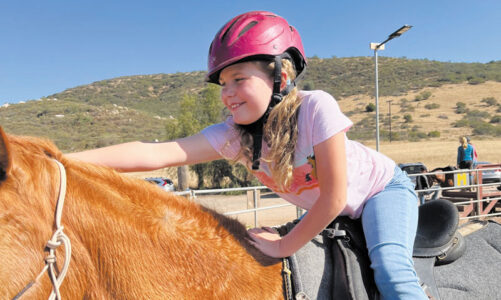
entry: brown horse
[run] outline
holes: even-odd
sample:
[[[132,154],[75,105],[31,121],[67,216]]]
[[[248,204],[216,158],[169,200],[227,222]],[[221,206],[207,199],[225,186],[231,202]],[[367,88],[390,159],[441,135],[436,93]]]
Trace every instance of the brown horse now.
[[[61,223],[72,244],[72,252],[68,273],[60,288],[62,299],[283,299],[280,261],[264,256],[247,242],[248,235],[243,225],[181,197],[166,192],[140,180],[126,177],[110,169],[68,159],[50,142],[42,139],[7,135],[0,129],[0,299],[11,299],[28,286],[29,282],[36,281],[19,299],[47,299],[53,287],[48,275],[44,274],[38,280],[34,280],[45,266],[46,246],[55,229],[55,209],[60,187],[59,183],[60,175],[55,159],[65,165],[67,176],[67,191]],[[55,251],[59,268],[65,259],[62,245]]]
[[[445,166],[447,167],[442,167],[436,168],[430,171],[430,173],[434,173],[437,172],[437,173],[433,175],[429,175],[432,179],[434,181],[438,183],[442,187],[453,187],[454,185],[454,174],[452,173],[442,173],[444,172],[448,172],[457,170],[457,168],[453,166]]]

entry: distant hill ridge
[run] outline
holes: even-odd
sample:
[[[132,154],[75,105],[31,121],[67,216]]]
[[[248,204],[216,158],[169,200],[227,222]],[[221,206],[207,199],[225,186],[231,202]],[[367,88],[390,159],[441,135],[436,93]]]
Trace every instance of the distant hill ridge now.
[[[205,71],[183,73],[127,76],[99,81],[86,85],[74,87],[41,99],[0,109],[0,125],[10,133],[29,135],[45,136],[55,141],[61,149],[69,151],[96,147],[131,140],[162,140],[165,133],[164,125],[166,118],[176,117],[179,110],[179,103],[185,94],[198,94],[207,86],[204,82]],[[486,82],[501,82],[501,61],[494,61],[487,63],[457,63],[432,61],[424,59],[414,59],[379,57],[379,96],[398,96],[428,88],[436,88],[445,85],[464,83],[476,85]],[[299,88],[308,90],[321,89],[333,94],[341,103],[360,95],[364,97],[374,97],[374,63],[372,57],[326,58],[311,57],[308,61],[307,73]]]

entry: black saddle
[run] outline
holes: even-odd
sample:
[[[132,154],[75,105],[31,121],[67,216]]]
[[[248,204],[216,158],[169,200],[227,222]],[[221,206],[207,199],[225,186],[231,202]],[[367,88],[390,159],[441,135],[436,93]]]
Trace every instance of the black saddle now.
[[[452,262],[461,256],[464,252],[466,247],[463,237],[457,230],[459,218],[456,206],[447,200],[440,199],[428,202],[419,207],[419,218],[413,253],[415,268],[421,283],[426,292],[437,300],[439,300],[440,296],[435,283],[434,266]]]
[[[301,296],[305,299],[330,299],[334,298],[343,299],[379,299],[373,276],[360,220],[353,220],[346,217],[338,217],[325,231],[289,258],[292,271],[292,284],[295,296]],[[419,219],[413,254],[416,271],[425,292],[436,300],[441,299],[435,282],[434,265],[443,264],[449,263],[460,257],[465,252],[465,242],[457,230],[459,218],[457,208],[447,200],[440,199],[425,203],[419,207]],[[298,221],[297,220],[277,228],[282,236],[290,231]]]

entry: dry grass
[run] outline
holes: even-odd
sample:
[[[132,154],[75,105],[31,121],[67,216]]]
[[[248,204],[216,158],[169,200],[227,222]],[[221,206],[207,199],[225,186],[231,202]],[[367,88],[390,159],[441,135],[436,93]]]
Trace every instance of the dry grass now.
[[[439,140],[415,142],[387,142],[380,144],[380,151],[391,158],[397,163],[418,162],[424,163],[430,170],[437,167],[442,167],[450,165],[456,165],[457,148],[459,144],[455,139],[451,141],[445,141]],[[486,140],[471,140],[477,149],[480,161],[488,161],[494,163],[501,163],[501,138]],[[375,149],[375,143],[371,143],[366,145]]]

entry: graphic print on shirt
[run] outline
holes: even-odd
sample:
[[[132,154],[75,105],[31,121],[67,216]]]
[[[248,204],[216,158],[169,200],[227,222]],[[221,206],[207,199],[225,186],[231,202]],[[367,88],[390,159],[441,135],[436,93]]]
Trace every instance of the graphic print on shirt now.
[[[317,179],[316,174],[316,165],[315,156],[313,155],[311,155],[307,157],[308,165],[309,163],[312,167],[312,171],[310,174],[306,174],[306,181],[310,181],[314,179],[316,180]]]
[[[300,195],[303,191],[313,189],[318,187],[318,182],[316,174],[316,163],[314,153],[306,158],[306,163],[294,168],[293,173],[293,180],[290,187],[284,190],[279,188],[279,185],[275,182],[271,176],[271,173],[269,173],[264,170],[260,170],[252,173],[259,179],[259,181],[263,184],[267,186],[277,193],[292,193],[298,195]]]

